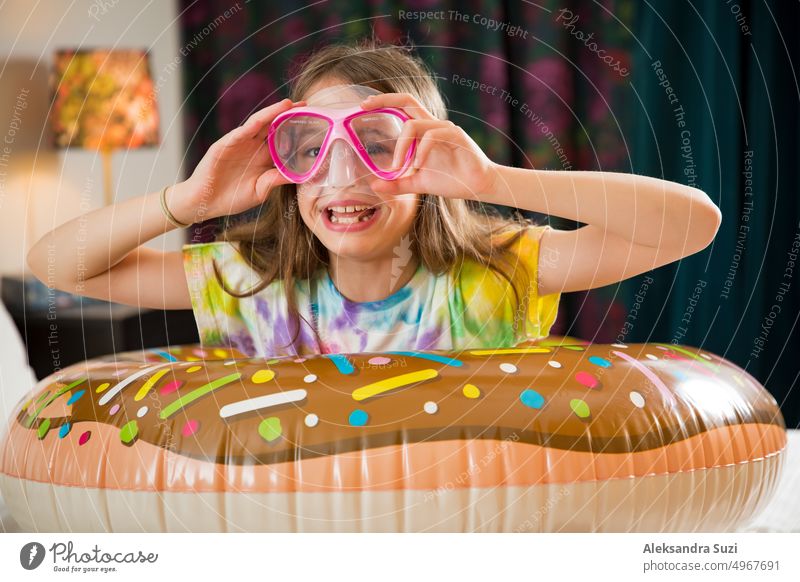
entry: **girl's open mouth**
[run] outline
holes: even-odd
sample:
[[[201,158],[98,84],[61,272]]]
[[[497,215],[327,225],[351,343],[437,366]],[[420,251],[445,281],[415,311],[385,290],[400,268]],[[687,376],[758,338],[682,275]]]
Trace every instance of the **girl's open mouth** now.
[[[380,207],[364,205],[349,205],[347,206],[330,206],[322,211],[323,221],[329,229],[337,231],[347,231],[349,232],[369,228],[376,220],[380,212]]]

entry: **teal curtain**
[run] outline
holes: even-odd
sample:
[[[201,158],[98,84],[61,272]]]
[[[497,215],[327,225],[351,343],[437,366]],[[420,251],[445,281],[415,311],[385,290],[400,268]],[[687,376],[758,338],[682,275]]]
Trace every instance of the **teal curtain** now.
[[[800,245],[800,214],[798,72],[793,65],[800,55],[796,26],[800,23],[800,5],[795,2],[662,2],[641,2],[636,19],[631,105],[636,121],[630,142],[632,171],[696,186],[710,195],[723,212],[723,222],[713,245],[703,252],[648,274],[654,281],[642,293],[644,276],[623,283],[621,295],[633,317],[629,340],[672,341],[702,347],[732,360],[763,382],[781,404],[789,426],[800,424],[800,395],[796,394],[800,351],[797,325],[800,312],[800,263],[795,263]]]

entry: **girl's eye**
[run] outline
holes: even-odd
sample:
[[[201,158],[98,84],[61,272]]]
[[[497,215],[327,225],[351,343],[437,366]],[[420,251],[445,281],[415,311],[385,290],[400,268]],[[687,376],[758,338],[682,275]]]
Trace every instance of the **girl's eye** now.
[[[376,155],[380,154],[387,153],[387,149],[379,143],[368,143],[365,148],[366,152],[370,155]]]
[[[315,148],[310,148],[307,150],[305,150],[304,155],[307,157],[316,157],[319,155],[320,147],[313,147]]]

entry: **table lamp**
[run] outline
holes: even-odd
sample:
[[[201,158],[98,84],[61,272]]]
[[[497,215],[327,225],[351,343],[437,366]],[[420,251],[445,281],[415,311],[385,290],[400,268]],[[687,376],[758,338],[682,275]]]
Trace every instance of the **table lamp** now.
[[[76,147],[99,151],[102,156],[105,205],[111,204],[113,200],[111,166],[113,150],[159,145],[159,122],[155,88],[151,77],[147,51],[136,49],[81,49],[77,50],[60,50],[55,53],[52,79],[53,101],[50,118],[56,147]]]

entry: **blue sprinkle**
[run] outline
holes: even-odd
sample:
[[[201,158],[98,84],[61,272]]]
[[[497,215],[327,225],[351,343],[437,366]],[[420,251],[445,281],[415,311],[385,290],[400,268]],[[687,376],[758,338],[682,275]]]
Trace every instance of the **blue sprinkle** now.
[[[368,415],[365,411],[358,409],[352,411],[349,417],[349,421],[350,425],[355,426],[365,426],[368,420]]]
[[[520,397],[520,401],[526,406],[532,408],[539,409],[543,406],[544,402],[543,396],[534,390],[530,389],[526,389],[521,392]]]
[[[70,432],[71,428],[71,424],[67,422],[60,427],[59,432],[59,438],[63,438]]]
[[[594,364],[602,367],[607,368],[611,366],[611,362],[602,357],[596,356],[589,356],[589,361]]]
[[[351,363],[344,355],[338,354],[325,355],[334,363],[340,373],[345,374],[352,374],[355,370]]]
[[[386,353],[418,358],[432,361],[454,367],[460,367],[464,364],[459,360],[452,358],[429,353],[409,351],[395,351]]]
[[[73,404],[83,396],[85,392],[85,390],[80,390],[71,396],[67,402],[67,405],[71,405]]]
[[[177,358],[176,358],[167,352],[162,350],[151,350],[151,352],[159,356],[160,356],[169,361],[174,362],[178,361]]]

